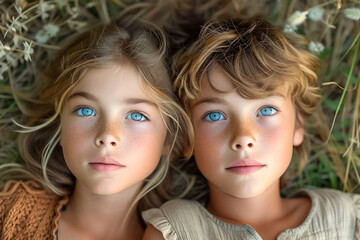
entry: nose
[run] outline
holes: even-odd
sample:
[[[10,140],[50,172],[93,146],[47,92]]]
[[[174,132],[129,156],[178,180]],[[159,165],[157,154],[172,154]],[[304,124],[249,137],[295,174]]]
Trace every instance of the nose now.
[[[101,126],[98,134],[95,139],[95,145],[99,147],[109,147],[113,148],[119,146],[120,141],[119,134],[119,128],[120,128],[119,124],[108,122],[110,123],[104,123],[102,127]]]
[[[237,137],[235,141],[232,144],[232,148],[234,151],[243,150],[251,150],[255,148],[256,144],[255,140],[252,137],[248,136],[240,136],[242,137]]]
[[[256,146],[256,140],[255,135],[256,127],[251,124],[237,123],[237,126],[233,128],[233,137],[231,142],[231,146],[232,150],[236,151],[243,150],[249,150],[247,151],[254,149]]]

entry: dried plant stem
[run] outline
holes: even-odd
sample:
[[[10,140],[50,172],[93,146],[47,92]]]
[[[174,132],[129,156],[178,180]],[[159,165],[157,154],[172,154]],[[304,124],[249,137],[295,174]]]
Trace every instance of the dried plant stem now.
[[[331,133],[333,130],[337,116],[340,110],[341,106],[346,94],[350,81],[355,65],[358,59],[358,57],[357,59],[359,47],[360,41],[359,39],[356,44],[353,58],[349,74],[348,75],[346,83],[337,107],[330,130],[329,135],[328,141],[331,135]]]
[[[348,158],[345,179],[345,184],[347,183],[349,174],[350,174],[350,163],[352,164],[355,173],[359,184],[360,184],[360,179],[358,170],[354,160],[352,156],[353,156],[353,153],[354,143],[356,143],[358,148],[360,144],[359,135],[359,116],[360,88],[359,84],[357,84],[358,86],[356,94],[355,102],[352,125],[351,138],[350,144],[344,155],[345,156],[347,155]],[[360,71],[357,79],[357,83],[359,83],[360,79]]]
[[[0,119],[1,119],[11,110],[15,107],[16,103],[15,101],[0,115]]]
[[[15,32],[9,32],[11,33],[15,36],[24,41],[31,42],[33,42],[33,44],[38,46],[51,49],[55,49],[58,50],[62,48],[58,46],[56,46],[45,44],[39,43],[31,39],[24,37],[23,36],[18,34]],[[4,27],[0,25],[0,29],[5,31],[8,30]]]

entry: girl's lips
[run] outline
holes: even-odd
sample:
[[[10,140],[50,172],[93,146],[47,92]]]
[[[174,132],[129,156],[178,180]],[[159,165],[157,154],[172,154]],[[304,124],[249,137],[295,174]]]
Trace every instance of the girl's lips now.
[[[123,168],[125,166],[119,165],[109,164],[95,163],[91,163],[89,164],[92,169],[99,172],[110,172],[119,170]]]
[[[125,167],[125,166],[121,164],[112,158],[110,157],[101,157],[97,158],[93,161],[89,163],[89,166],[94,170],[100,172],[110,172],[119,170]]]
[[[252,166],[243,166],[227,168],[225,169],[233,173],[241,175],[247,175],[257,171],[264,167],[266,165],[256,165]]]
[[[226,170],[236,174],[243,175],[247,175],[257,171],[263,168],[266,165],[252,159],[241,159],[234,162],[228,167],[227,166]]]

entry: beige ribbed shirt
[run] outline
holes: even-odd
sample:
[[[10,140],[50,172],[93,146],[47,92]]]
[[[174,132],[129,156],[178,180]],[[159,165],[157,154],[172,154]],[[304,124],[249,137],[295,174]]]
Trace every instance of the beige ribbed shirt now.
[[[313,202],[309,214],[303,223],[299,226],[295,228],[286,230],[279,234],[277,239],[282,240],[289,239],[342,240],[360,239],[360,195],[356,194],[347,194],[339,191],[328,189],[321,189],[313,190],[303,189],[295,194],[294,197],[309,196]],[[235,225],[224,222],[216,218],[197,202],[186,200],[171,200],[158,209],[151,209],[142,213],[144,220],[149,223],[162,232],[165,239],[170,240],[221,240],[254,239],[258,240],[262,239],[258,233],[249,225]]]

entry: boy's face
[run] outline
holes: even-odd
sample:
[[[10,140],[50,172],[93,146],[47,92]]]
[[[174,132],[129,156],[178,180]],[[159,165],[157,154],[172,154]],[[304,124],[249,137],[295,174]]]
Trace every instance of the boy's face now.
[[[159,110],[150,97],[146,94],[141,86],[140,73],[131,65],[118,66],[101,69],[94,69],[87,72],[83,79],[74,87],[63,107],[61,118],[61,137],[60,142],[67,165],[76,178],[78,187],[96,194],[115,194],[127,189],[137,189],[142,186],[143,180],[153,172],[157,165],[162,154],[167,131]]]
[[[258,196],[262,193],[271,188],[279,190],[279,179],[288,167],[292,156],[293,147],[302,143],[304,131],[303,127],[296,123],[296,115],[294,107],[284,88],[281,88],[271,96],[263,99],[243,99],[236,91],[226,94],[222,94],[214,90],[210,85],[206,76],[203,77],[201,88],[201,93],[192,105],[192,117],[195,133],[195,144],[194,153],[197,164],[201,172],[208,180],[210,189],[241,198],[249,198]],[[228,91],[234,88],[231,83],[220,67],[214,67],[208,74],[212,84],[216,89]]]

